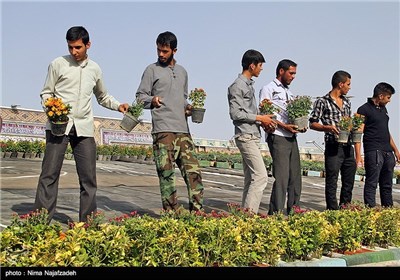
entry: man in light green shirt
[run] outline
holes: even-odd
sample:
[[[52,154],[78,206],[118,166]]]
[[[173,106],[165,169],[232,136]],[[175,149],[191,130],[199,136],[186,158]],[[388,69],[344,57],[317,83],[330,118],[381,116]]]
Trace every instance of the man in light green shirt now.
[[[96,197],[97,186],[96,175],[96,144],[94,138],[94,122],[91,101],[93,93],[99,104],[106,108],[124,113],[129,107],[128,103],[120,104],[113,96],[109,95],[103,81],[102,72],[98,64],[88,58],[87,51],[91,45],[89,38],[89,34],[83,26],[74,26],[67,31],[66,38],[70,55],[59,57],[50,63],[46,80],[40,96],[45,110],[44,102],[50,97],[61,98],[64,103],[72,106],[71,111],[68,115],[69,121],[64,135],[60,136],[53,135],[50,130],[50,120],[46,125],[46,147],[42,165],[42,169],[39,179],[34,206],[34,210],[44,208],[49,211],[49,223],[55,214],[57,198],[59,178],[66,150],[69,142],[72,148],[79,180],[80,190],[80,198],[79,221],[87,221],[87,217],[97,210]]]

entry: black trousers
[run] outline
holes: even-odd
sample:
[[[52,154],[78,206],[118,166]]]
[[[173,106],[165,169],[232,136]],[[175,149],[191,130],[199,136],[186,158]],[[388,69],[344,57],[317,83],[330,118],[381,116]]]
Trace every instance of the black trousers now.
[[[46,208],[49,213],[49,223],[53,217],[56,209],[60,174],[66,150],[69,142],[72,148],[77,172],[79,178],[80,194],[79,222],[83,222],[87,221],[87,216],[97,210],[96,197],[97,186],[96,177],[96,144],[93,137],[77,137],[74,126],[68,135],[60,136],[53,136],[49,130],[46,131],[46,145],[45,154],[42,163],[42,170],[39,178],[34,206],[34,209]]]
[[[272,214],[280,211],[284,212],[285,202],[286,200],[286,213],[289,214],[294,206],[299,206],[302,187],[300,156],[297,139],[296,137],[286,137],[270,134],[268,134],[267,141],[272,159],[272,168],[273,176],[275,180],[272,189],[268,214],[272,215]]]
[[[326,173],[325,182],[325,193],[326,205],[328,210],[337,210],[341,206],[350,203],[352,199],[352,193],[354,185],[356,170],[357,168],[354,153],[354,149],[352,145],[344,145],[337,142],[325,142],[325,169]],[[339,171],[341,176],[341,186],[339,204],[338,203],[336,194],[338,185]]]
[[[364,153],[365,178],[364,193],[364,202],[367,206],[372,207],[376,207],[376,190],[379,183],[379,191],[380,195],[381,205],[385,207],[389,207],[393,206],[393,199],[392,195],[393,179],[392,181],[395,164],[396,164],[395,159],[393,152],[388,152],[377,150]]]

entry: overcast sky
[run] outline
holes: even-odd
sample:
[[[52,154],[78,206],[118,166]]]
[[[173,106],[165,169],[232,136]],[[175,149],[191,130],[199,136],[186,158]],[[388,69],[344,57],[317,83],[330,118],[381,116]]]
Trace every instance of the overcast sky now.
[[[189,89],[202,86],[207,92],[205,120],[202,124],[190,124],[192,134],[197,138],[231,139],[234,129],[228,113],[227,89],[241,71],[241,57],[247,49],[256,49],[263,53],[266,62],[260,76],[254,80],[257,96],[260,88],[275,78],[275,68],[280,59],[289,58],[298,63],[297,74],[291,86],[291,91],[298,95],[322,96],[331,89],[331,77],[336,70],[347,70],[352,76],[352,87],[350,91],[353,112],[371,96],[374,86],[382,81],[392,84],[397,91],[388,107],[391,133],[400,148],[399,134],[400,108],[399,33],[399,1],[341,1],[329,2],[320,0],[311,2],[295,1],[258,1],[252,2],[230,1],[160,1],[156,2],[120,1],[73,1],[67,2],[1,1],[2,49],[2,83],[1,106],[16,104],[23,108],[41,109],[39,95],[42,88],[50,61],[57,57],[68,53],[65,35],[68,28],[75,25],[83,25],[88,29],[92,44],[88,53],[102,68],[107,88],[119,101],[132,103],[143,72],[147,65],[157,60],[155,40],[158,34],[168,30],[176,34],[178,39],[178,50],[175,57],[178,63],[185,67],[189,76]],[[310,146],[309,141],[323,142],[323,132],[309,131],[299,136],[300,145]],[[122,118],[121,114],[101,107],[94,99],[94,111],[97,116]],[[150,121],[150,113],[146,112],[144,118]]]

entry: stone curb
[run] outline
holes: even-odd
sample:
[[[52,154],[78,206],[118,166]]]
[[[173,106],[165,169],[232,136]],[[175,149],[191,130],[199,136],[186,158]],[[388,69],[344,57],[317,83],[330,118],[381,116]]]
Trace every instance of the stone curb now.
[[[342,259],[346,261],[346,266],[354,266],[362,264],[375,263],[384,262],[389,261],[400,260],[400,248],[395,248],[393,249],[389,249],[372,252],[369,252],[360,254],[345,256],[339,257]]]
[[[346,267],[346,261],[340,258],[332,258],[323,256],[321,259],[317,259],[309,261],[304,261],[284,262],[282,261],[278,263],[277,267]]]
[[[321,259],[317,259],[309,261],[280,262],[278,265],[280,267],[349,267],[361,265],[365,265],[383,262],[392,261],[400,261],[400,248],[394,248],[392,249],[385,249],[377,251],[358,254],[352,255],[343,255],[338,257],[332,258],[323,256]]]

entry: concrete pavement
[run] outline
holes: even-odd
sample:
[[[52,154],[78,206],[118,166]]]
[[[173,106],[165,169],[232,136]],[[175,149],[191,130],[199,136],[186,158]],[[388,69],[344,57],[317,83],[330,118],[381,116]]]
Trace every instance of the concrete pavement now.
[[[155,168],[152,162],[112,161],[97,161],[97,170],[98,190],[97,194],[98,210],[104,212],[106,218],[112,218],[135,211],[142,215],[146,214],[156,217],[161,213],[161,201]],[[41,163],[41,159],[1,159],[1,213],[0,226],[3,228],[10,224],[12,213],[24,214],[32,210]],[[205,187],[205,211],[228,211],[227,203],[240,203],[241,199],[243,182],[242,171],[211,168],[206,168],[202,170]],[[324,257],[322,259],[306,262],[280,263],[279,266],[329,266],[333,267],[364,266],[400,266],[400,249],[396,248],[384,249],[378,248],[374,252],[364,253],[357,256],[346,256]],[[74,160],[65,160],[62,171],[55,220],[66,226],[69,221],[74,221],[78,220],[79,194],[78,180]],[[323,183],[324,179],[303,177],[302,205],[309,209],[324,210],[325,205]],[[187,190],[179,173],[177,179],[179,202],[187,209]],[[261,212],[267,212],[272,182],[271,177],[268,187],[265,192],[261,206]],[[359,184],[354,191],[355,199],[362,199],[362,189]],[[395,185],[395,205],[399,207],[399,185]]]

